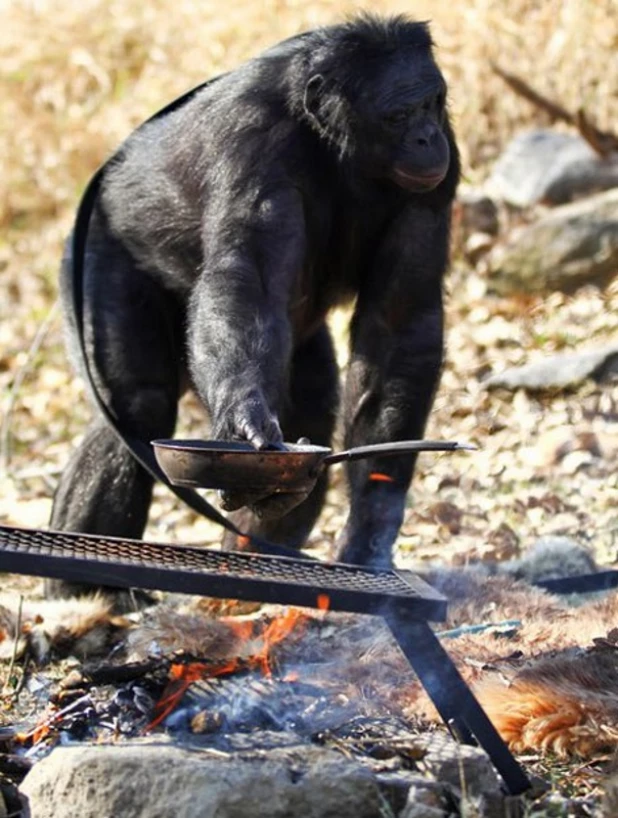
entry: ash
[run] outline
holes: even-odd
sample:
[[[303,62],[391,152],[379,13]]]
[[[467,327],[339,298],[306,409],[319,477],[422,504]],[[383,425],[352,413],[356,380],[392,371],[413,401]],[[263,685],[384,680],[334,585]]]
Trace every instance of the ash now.
[[[184,739],[189,735],[202,746],[212,746],[228,751],[253,748],[265,748],[303,742],[325,743],[335,739],[347,739],[358,733],[361,724],[369,731],[373,724],[377,736],[385,725],[383,704],[361,699],[351,699],[344,693],[335,689],[330,691],[319,685],[271,678],[250,678],[241,676],[223,680],[210,680],[195,684],[179,708],[167,718],[164,724],[167,730]],[[403,719],[391,718],[399,723],[399,728],[410,730]]]

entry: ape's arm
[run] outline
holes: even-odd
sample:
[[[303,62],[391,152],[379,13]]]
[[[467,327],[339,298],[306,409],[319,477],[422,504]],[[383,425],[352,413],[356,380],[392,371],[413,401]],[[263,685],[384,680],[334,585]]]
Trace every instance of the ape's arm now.
[[[233,204],[224,214],[210,220],[204,230],[204,265],[193,290],[188,313],[189,369],[195,388],[210,411],[214,437],[221,439],[246,439],[258,448],[282,440],[279,417],[285,390],[292,345],[292,336],[288,313],[290,294],[301,267],[304,253],[304,224],[298,198],[294,192],[280,191],[259,200],[252,206],[236,209]]]
[[[234,263],[205,271],[195,286],[189,313],[189,365],[194,386],[210,412],[213,438],[225,440],[248,440],[258,449],[282,440],[278,416],[287,362],[291,347],[290,329],[285,306],[261,287],[262,276],[256,264],[240,259]]]

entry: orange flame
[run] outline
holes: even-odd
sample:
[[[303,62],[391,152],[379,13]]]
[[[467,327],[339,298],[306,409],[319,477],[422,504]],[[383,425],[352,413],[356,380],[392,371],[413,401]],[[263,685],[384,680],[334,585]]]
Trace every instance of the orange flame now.
[[[331,601],[330,602],[330,597],[326,594],[319,594],[316,601],[318,610],[325,612],[329,610]]]
[[[33,745],[37,744],[50,734],[53,727],[57,719],[61,717],[62,713],[55,705],[49,704],[42,716],[37,725],[27,732],[16,734],[16,740],[22,744],[26,744],[31,741]]]
[[[259,668],[264,675],[272,676],[270,657],[273,647],[283,640],[295,629],[308,620],[308,616],[297,609],[290,609],[281,616],[275,618],[260,632],[256,633],[256,624],[262,626],[262,622],[257,623],[251,620],[239,621],[229,618],[220,618],[226,624],[240,643],[250,642],[251,656],[241,658],[237,657],[226,661],[207,663],[201,662],[175,663],[170,666],[169,680],[160,698],[155,706],[153,719],[146,728],[146,732],[159,725],[178,705],[185,693],[192,683],[202,678],[209,678],[232,674],[240,668]],[[327,595],[322,595],[326,606],[329,601]]]
[[[202,663],[196,663],[186,664],[172,664],[169,673],[170,678],[161,696],[154,707],[154,719],[146,726],[146,732],[159,725],[177,706],[191,684],[201,678],[208,666]]]
[[[271,651],[273,647],[287,637],[298,625],[307,621],[307,615],[296,609],[289,609],[284,615],[273,620],[265,630],[262,636],[264,646],[262,652],[255,657],[264,674],[268,676],[272,676],[272,671],[269,660]]]

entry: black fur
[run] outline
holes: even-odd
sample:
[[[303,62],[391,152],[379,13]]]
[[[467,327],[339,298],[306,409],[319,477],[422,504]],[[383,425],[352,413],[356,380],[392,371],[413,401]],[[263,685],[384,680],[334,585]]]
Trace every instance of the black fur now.
[[[139,129],[121,147],[107,176],[91,225],[85,269],[86,345],[101,388],[121,423],[144,440],[173,435],[179,394],[188,379],[210,413],[214,438],[250,440],[256,447],[305,435],[320,445],[330,443],[338,399],[337,370],[325,319],[331,308],[357,297],[351,329],[351,358],[343,398],[346,446],[421,437],[438,382],[442,355],[442,278],[447,264],[450,209],[458,178],[458,154],[445,107],[445,83],[433,59],[428,27],[402,18],[363,17],[293,37],[211,83],[179,109]],[[151,481],[100,419],[66,469],[56,496],[51,525],[56,528],[141,537],[151,496]],[[351,515],[338,544],[342,560],[389,566],[414,465],[414,456],[350,463]],[[300,547],[319,512],[325,488],[323,479],[309,498],[290,511],[278,498],[226,496],[223,504],[230,510],[247,504],[236,520],[256,534]],[[393,479],[389,482],[368,479],[376,471]]]

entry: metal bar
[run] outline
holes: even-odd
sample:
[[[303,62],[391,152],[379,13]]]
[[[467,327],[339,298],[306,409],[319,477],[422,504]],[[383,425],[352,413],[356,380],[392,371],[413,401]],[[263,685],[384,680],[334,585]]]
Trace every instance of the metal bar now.
[[[0,526],[0,571],[12,572],[120,587],[139,587],[228,598],[319,608],[326,606],[349,612],[379,614],[386,605],[404,606],[407,617],[443,621],[446,615],[446,599],[418,577],[407,575],[404,579],[392,571],[371,569],[348,565],[235,552],[229,553],[216,552],[203,548],[171,545],[83,534],[31,530]]]
[[[390,611],[385,614],[385,618],[396,640],[446,724],[468,744],[473,744],[472,737],[482,747],[501,776],[510,794],[518,795],[530,789],[531,783],[461,676],[450,658],[427,623],[404,619],[398,612]]]
[[[541,580],[533,583],[538,587],[546,590],[551,593],[557,594],[584,593],[606,591],[618,587],[618,570],[612,569],[593,573],[583,574],[568,577],[554,578],[545,580]]]

